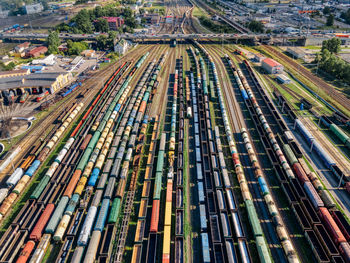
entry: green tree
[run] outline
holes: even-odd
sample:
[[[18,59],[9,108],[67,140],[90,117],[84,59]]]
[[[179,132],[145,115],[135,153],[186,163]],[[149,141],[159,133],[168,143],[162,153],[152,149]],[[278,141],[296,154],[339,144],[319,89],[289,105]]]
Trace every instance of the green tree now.
[[[109,34],[107,41],[108,49],[113,50],[114,50],[114,40],[116,39],[117,33],[114,31],[110,31]]]
[[[327,17],[326,26],[333,26],[334,24],[334,16],[335,15],[331,14]]]
[[[105,12],[103,8],[101,6],[97,6],[94,10],[95,16],[99,18],[100,17],[101,17],[105,16]]]
[[[57,31],[53,31],[51,32],[50,32],[47,39],[48,51],[49,54],[57,54],[59,52],[58,48],[61,43],[58,32]]]
[[[323,12],[324,15],[327,15],[331,13],[331,10],[329,6],[325,6],[327,7],[324,7]]]
[[[319,63],[319,68],[338,79],[350,84],[350,64],[345,62],[344,60],[338,57],[333,53],[332,53],[326,48],[322,48],[321,53],[318,53],[315,60]],[[327,43],[322,43],[325,44]]]
[[[248,27],[252,32],[263,33],[264,31],[264,24],[263,26],[262,22],[253,20],[249,22],[247,26],[248,26]]]
[[[350,24],[350,8],[345,12],[341,13],[341,18],[345,20],[346,23]]]
[[[95,30],[98,32],[108,32],[109,30],[109,28],[107,20],[103,18],[98,18],[95,25]]]
[[[10,71],[14,69],[16,65],[14,62],[10,62],[10,63],[6,65],[2,62],[0,62],[0,68],[5,71]]]
[[[88,48],[88,44],[82,41],[83,42],[74,42],[70,40],[67,41],[68,54],[71,55],[80,55],[80,53]]]
[[[96,46],[98,50],[105,50],[107,45],[108,40],[107,37],[108,36],[103,35],[99,35],[96,40]]]
[[[80,11],[79,12],[74,19],[73,23],[74,22],[76,23],[75,27],[80,30],[84,33],[92,33],[94,30],[93,26],[90,20],[90,16],[89,12],[85,9],[84,9]]]
[[[333,39],[326,40],[322,42],[322,52],[323,50],[327,50],[331,53],[335,53],[336,54],[340,52],[341,48],[341,40],[338,38],[331,38]]]
[[[59,32],[69,32],[71,31],[71,27],[68,27],[70,26],[64,23],[62,23],[56,26],[56,30]]]

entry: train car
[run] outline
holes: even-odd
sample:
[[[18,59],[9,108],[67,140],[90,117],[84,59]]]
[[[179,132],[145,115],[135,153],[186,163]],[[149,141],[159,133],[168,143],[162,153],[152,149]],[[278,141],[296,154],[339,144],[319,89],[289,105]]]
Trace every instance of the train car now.
[[[43,93],[39,94],[36,98],[36,102],[39,102],[46,97],[49,93],[48,91],[44,91]]]
[[[24,91],[24,92],[21,96],[19,102],[21,103],[25,103],[25,102],[28,98],[29,94],[28,91]]]
[[[173,40],[171,43],[171,47],[176,47],[176,40]]]

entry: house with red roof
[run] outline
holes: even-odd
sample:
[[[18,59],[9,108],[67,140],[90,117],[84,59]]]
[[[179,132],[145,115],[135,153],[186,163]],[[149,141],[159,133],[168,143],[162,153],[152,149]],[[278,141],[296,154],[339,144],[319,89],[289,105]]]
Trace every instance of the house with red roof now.
[[[274,60],[270,58],[266,58],[261,62],[261,66],[270,74],[278,74],[282,73],[284,69],[283,65],[282,65]]]
[[[108,24],[110,30],[116,30],[124,24],[124,19],[119,17],[102,17],[107,20]]]
[[[48,49],[46,48],[48,47],[42,46],[38,46],[40,47],[36,47],[26,53],[26,57],[39,57],[41,55],[46,53]]]

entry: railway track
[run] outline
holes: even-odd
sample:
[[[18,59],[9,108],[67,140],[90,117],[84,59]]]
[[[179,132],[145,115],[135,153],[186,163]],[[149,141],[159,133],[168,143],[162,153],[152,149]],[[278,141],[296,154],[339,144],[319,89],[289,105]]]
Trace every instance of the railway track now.
[[[93,75],[90,79],[85,82],[82,88],[79,89],[85,88],[87,91],[84,98],[79,98],[79,94],[83,92],[75,93],[67,98],[64,102],[59,104],[59,107],[55,106],[51,109],[52,113],[36,122],[31,128],[31,131],[25,135],[17,145],[22,148],[21,154],[17,155],[15,159],[11,162],[16,165],[14,166],[19,166],[20,163],[23,162],[24,158],[29,152],[29,146],[34,144],[50,132],[54,127],[50,127],[65,109],[70,107],[73,103],[77,102],[83,102],[85,106],[87,101],[96,94],[97,90],[95,87],[106,79],[115,69],[116,64],[120,64],[119,62],[109,67],[107,67]],[[3,174],[2,178],[11,171],[9,166],[7,170],[6,168],[2,173]],[[140,49],[143,50],[143,48]]]
[[[137,54],[132,55],[135,56]],[[68,173],[70,172],[68,171],[67,171]],[[64,175],[67,176],[67,175],[68,174]],[[20,210],[23,211],[23,210],[24,209]],[[148,48],[147,47],[147,49],[148,49]],[[76,158],[75,159],[76,161]],[[68,166],[69,166],[69,165],[68,164]],[[57,194],[57,193],[56,192],[56,194]]]
[[[41,260],[50,244],[53,248],[47,262],[119,262],[125,261],[134,263],[163,261],[181,263],[186,261],[185,251],[197,256],[193,261],[229,262],[241,259],[247,262],[253,261],[250,255],[252,247],[258,248],[259,257],[269,258],[268,249],[264,250],[262,243],[268,241],[273,259],[277,262],[286,262],[285,249],[287,237],[274,228],[276,220],[270,213],[271,204],[266,201],[266,194],[260,187],[254,175],[257,169],[252,160],[251,151],[257,152],[255,147],[248,149],[242,129],[247,127],[246,114],[250,114],[266,148],[274,153],[270,145],[265,145],[266,137],[257,116],[258,108],[250,103],[258,102],[275,135],[284,131],[279,119],[248,65],[242,63],[242,71],[256,97],[250,102],[242,99],[240,90],[234,82],[236,75],[230,74],[230,65],[223,56],[224,52],[209,44],[196,55],[194,51],[188,52],[192,65],[190,70],[185,46],[170,49],[162,44],[151,47],[142,47],[148,51],[138,62],[140,49],[128,56],[137,63],[123,64],[123,70],[113,75],[114,79],[104,92],[85,113],[83,120],[73,132],[75,140],[47,182],[40,178],[40,182],[0,240],[0,261],[13,261],[20,255],[22,260]],[[310,204],[300,184],[290,183],[275,157],[270,162],[281,170],[277,175],[285,178],[279,181],[301,200],[291,202],[291,206],[302,210],[310,225],[316,224],[320,229],[321,222],[313,208],[305,209]],[[189,164],[195,184],[191,198],[192,218],[185,217],[184,194],[184,144],[193,142]],[[236,203],[235,192],[225,159],[233,162],[248,215],[249,221]],[[184,226],[187,219],[197,221],[199,238],[184,240]],[[183,70],[190,78],[192,97],[186,101],[183,88]],[[211,81],[217,83],[221,115],[215,107],[215,94],[207,90]],[[253,213],[248,209],[250,204],[258,211],[257,224],[261,226],[261,234],[257,234],[259,228],[251,223]],[[46,211],[53,209],[45,218],[41,232],[36,237],[33,233]],[[168,55],[161,69],[157,66],[169,49]],[[150,134],[150,116],[154,116],[152,137]],[[148,140],[152,145],[144,151],[148,158],[141,157]],[[189,141],[184,135],[186,124],[189,125]],[[249,182],[244,190],[241,175]],[[189,111],[189,119],[185,120],[187,106],[194,110]],[[163,131],[157,152],[158,134]],[[246,233],[249,226],[246,222],[250,222],[251,230],[248,237]],[[220,137],[225,138],[223,152]],[[157,166],[153,164],[158,151]],[[66,110],[58,118],[68,115]],[[256,242],[251,242],[252,231]],[[307,233],[315,233],[309,227]],[[240,163],[237,150],[231,149],[239,148]],[[286,238],[279,242],[280,235]],[[259,156],[258,164],[263,167]],[[124,249],[133,246],[132,251]],[[234,129],[231,133],[229,122]],[[139,214],[134,214],[139,206]],[[296,213],[298,220],[302,215]],[[243,109],[245,104],[249,112]],[[242,174],[237,170],[241,166]],[[246,217],[242,225],[242,216]],[[220,129],[225,135],[220,136]],[[286,253],[289,258],[293,253]],[[205,50],[210,54],[211,60]]]
[[[201,0],[195,0],[197,1],[191,0],[192,1],[200,7],[206,10],[209,14],[218,16],[220,19],[232,27],[240,33],[244,34],[249,33],[251,33],[250,30],[249,30],[238,23],[229,20],[223,16],[217,11]]]
[[[256,178],[252,172],[251,167],[248,160],[243,159],[242,163],[249,176],[248,180],[251,190],[251,192],[256,203],[256,206],[259,210],[258,214],[261,222],[265,222],[262,225],[265,233],[265,237],[267,238],[272,255],[278,262],[286,262],[286,258],[283,253],[278,237],[274,229],[272,220],[271,219],[266,206],[264,203],[264,199],[259,190]],[[236,98],[237,94],[234,90],[232,86],[227,86],[226,83],[232,83],[227,74],[226,68],[223,64],[223,54],[215,48],[207,48],[218,66],[219,70],[219,78],[223,84],[225,96],[227,100],[226,105],[228,105],[230,118],[233,125],[233,131],[238,134],[241,132],[242,128],[247,129],[241,110],[238,106],[239,104]],[[242,138],[240,138],[236,141],[238,147],[245,156],[248,154],[242,143]]]
[[[288,175],[289,183],[285,182],[282,176],[279,181],[282,183],[284,191],[293,207],[293,211],[299,220],[301,226],[305,232],[308,243],[314,248],[314,256],[321,261],[328,256],[331,258],[340,256],[341,253],[344,258],[349,258],[349,255],[346,254],[341,246],[347,246],[347,243],[343,243],[339,248],[339,252],[334,244],[340,241],[333,236],[333,240],[323,234],[319,234],[316,238],[314,233],[318,232],[316,224],[321,224],[325,225],[319,228],[327,227],[328,221],[322,218],[322,214],[327,214],[326,217],[330,217],[329,213],[332,209],[332,208],[324,204],[319,194],[314,190],[314,194],[309,194],[308,189],[316,189],[320,183],[315,181],[312,186],[308,177],[312,178],[312,175],[305,163],[302,159],[295,158],[293,162],[290,157],[287,157],[292,165],[293,171],[297,176]],[[247,90],[248,94],[254,93],[256,97],[252,98],[250,94],[249,97],[252,100],[262,98],[261,102],[266,105],[265,110],[270,111],[278,125],[275,125],[272,129],[276,130],[275,134],[278,136],[288,130],[280,115],[276,114],[276,110],[266,92],[260,83],[248,62],[244,60],[243,67],[247,72],[246,76],[251,80],[253,85]],[[299,199],[303,212],[300,211],[300,205],[294,203],[295,198],[289,191],[285,191],[288,184],[293,187],[297,193],[296,195]],[[279,143],[283,144],[284,152],[288,152],[285,148],[286,145],[284,140],[277,137]],[[305,221],[311,226],[314,226],[315,230],[308,230]],[[329,229],[337,229],[338,227],[335,222],[332,227],[328,226]],[[305,251],[305,247],[301,247],[300,250],[305,252],[298,255],[302,255],[310,251]],[[304,212],[308,219],[302,219],[305,215],[300,215]],[[319,211],[321,217],[320,219],[315,211]],[[286,139],[287,143],[293,145],[290,142],[291,139]],[[302,158],[302,153],[298,154],[298,158]],[[282,167],[285,172],[291,171]],[[279,161],[283,160],[279,154]],[[270,158],[273,164],[274,163],[273,158]],[[265,132],[269,129],[264,128]],[[295,152],[301,152],[300,151],[292,150]],[[278,171],[277,166],[274,170]],[[320,243],[325,244],[327,245],[320,245]],[[306,200],[302,199],[306,196]],[[329,207],[331,209],[327,212]]]
[[[264,45],[263,47],[269,52],[278,58],[285,63],[290,65],[294,70],[306,78],[310,81],[316,86],[320,88],[333,99],[340,104],[345,108],[350,111],[350,99],[349,99],[344,95],[333,87],[306,69],[301,65],[296,62],[291,58],[284,54],[280,52],[273,47],[268,46]]]
[[[2,238],[2,249],[4,249],[4,246],[11,247],[17,243],[5,243],[4,240],[8,240],[11,241],[10,237],[14,234],[13,229],[17,228],[22,229],[23,234],[27,234],[33,229],[35,221],[39,218],[35,218],[31,223],[31,227],[29,228],[25,224],[25,219],[29,212],[28,208],[35,207],[36,214],[39,215],[40,207],[42,206],[38,204],[43,204],[55,202],[59,198],[62,193],[64,189],[64,184],[60,184],[61,181],[65,181],[71,170],[71,165],[75,163],[77,159],[76,157],[72,159],[72,158],[77,151],[79,152],[78,148],[80,143],[84,140],[81,138],[80,140],[76,140],[74,145],[75,147],[70,156],[66,156],[67,158],[63,159],[62,164],[63,169],[59,169],[56,174],[53,175],[53,180],[46,188],[40,196],[36,205],[36,199],[30,199],[21,210],[17,216],[15,220],[13,220],[11,226]],[[88,122],[84,129],[91,127],[93,120],[90,120],[90,126]],[[15,253],[12,257],[17,255]],[[56,185],[56,190],[54,189]],[[84,132],[85,130],[81,131]],[[24,238],[27,236],[25,235]]]

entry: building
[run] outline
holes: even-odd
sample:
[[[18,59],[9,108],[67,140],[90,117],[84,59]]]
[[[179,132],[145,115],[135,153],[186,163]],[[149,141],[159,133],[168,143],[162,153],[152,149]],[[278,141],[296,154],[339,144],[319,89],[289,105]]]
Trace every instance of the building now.
[[[77,65],[81,63],[83,59],[83,57],[81,56],[76,56],[71,62],[72,65]]]
[[[258,21],[264,23],[262,24],[270,23],[271,21],[271,16],[266,15],[262,14],[254,14],[254,16],[252,16],[252,20]]]
[[[12,53],[14,57],[19,58],[24,58],[26,56],[26,52],[24,51],[20,52],[16,52]]]
[[[81,55],[85,57],[91,58],[95,57],[96,54],[94,50],[85,50],[81,52]]]
[[[305,56],[306,55],[303,49],[296,47],[288,47],[287,50],[287,52],[293,56],[293,58],[298,58],[296,59],[302,58],[302,60]]]
[[[58,49],[60,52],[64,52],[68,51],[68,48],[66,43],[61,44],[58,48]]]
[[[291,81],[286,75],[282,74],[278,74],[277,77],[278,81],[279,81],[283,84],[290,84],[291,82]]]
[[[50,54],[50,55],[42,59],[38,59],[31,61],[32,65],[36,65],[53,66],[56,62],[56,56],[52,54]]]
[[[114,47],[114,51],[121,55],[125,54],[129,46],[127,41],[123,39],[121,39]]]
[[[21,70],[5,71],[0,72],[0,78],[7,78],[20,76],[24,76],[29,74],[30,72],[30,70],[28,69],[21,69]]]
[[[68,84],[72,79],[72,74],[64,72],[46,72],[44,73],[35,73],[15,76],[11,76],[0,78],[0,92],[8,91],[12,90],[16,95],[20,95],[26,90],[31,94],[33,93],[33,89],[37,89],[35,90],[39,93],[48,90],[51,94],[59,90]]]
[[[2,10],[0,7],[0,18],[7,18],[9,13],[9,10]]]
[[[159,14],[155,13],[151,14],[144,14],[143,18],[145,19],[147,24],[149,24],[156,25],[160,23],[160,18]]]
[[[254,54],[254,61],[259,62],[257,63],[261,63],[266,57],[260,53],[256,53],[258,54]]]
[[[139,13],[139,6],[135,4],[134,4],[130,6],[131,10],[135,12],[135,13]]]
[[[48,51],[47,47],[43,46],[38,46],[40,47],[36,47],[32,49],[26,53],[26,57],[38,57],[43,54],[44,54]]]
[[[44,9],[41,3],[36,3],[38,4],[27,5],[24,7],[26,15],[27,14],[33,14],[42,12]]]
[[[21,69],[25,69],[30,70],[30,73],[39,72],[43,72],[41,71],[45,69],[45,67],[41,65],[25,65],[21,67]]]
[[[285,33],[291,34],[295,34],[300,32],[300,30],[296,28],[290,27],[286,27],[284,30]]]
[[[124,24],[124,19],[119,17],[102,17],[107,20],[108,24],[110,30],[116,30]]]
[[[274,60],[270,58],[267,58],[262,61],[261,66],[270,74],[278,74],[282,73],[284,69],[282,65]]]
[[[29,42],[25,42],[23,43],[22,43],[18,45],[14,48],[15,52],[20,53],[26,49],[29,48],[29,47],[31,43]]]

